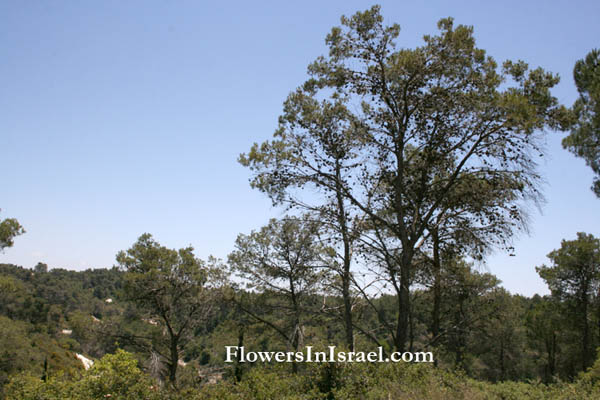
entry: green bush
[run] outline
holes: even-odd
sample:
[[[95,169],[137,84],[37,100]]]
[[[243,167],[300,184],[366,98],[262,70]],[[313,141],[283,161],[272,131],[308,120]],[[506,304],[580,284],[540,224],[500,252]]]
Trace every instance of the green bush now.
[[[5,391],[7,399],[22,400],[59,400],[69,399],[78,400],[107,399],[130,400],[157,399],[161,398],[158,388],[154,382],[138,368],[136,359],[130,354],[122,350],[118,350],[115,354],[108,354],[95,363],[93,367],[83,373],[79,379],[69,379],[65,377],[50,378],[45,382],[39,378],[26,374],[16,375],[8,384]]]
[[[352,400],[356,399],[367,400],[418,400],[422,399],[441,400],[447,399],[486,400],[600,400],[600,361],[587,371],[579,376],[575,382],[546,385],[539,382],[516,382],[510,381],[494,383],[475,380],[458,371],[447,371],[429,364],[399,364],[340,363],[302,364],[298,373],[293,373],[289,365],[276,365],[256,366],[250,369],[238,384],[232,379],[223,380],[216,384],[206,384],[200,388],[189,386],[178,392],[159,388],[156,383],[138,368],[137,361],[130,353],[120,350],[102,358],[89,370],[76,377],[66,375],[50,377],[46,382],[30,374],[24,373],[13,376],[5,389],[6,399],[23,400],[92,400],[96,399],[143,400],[167,399],[172,400],[269,400],[273,399],[294,400]]]

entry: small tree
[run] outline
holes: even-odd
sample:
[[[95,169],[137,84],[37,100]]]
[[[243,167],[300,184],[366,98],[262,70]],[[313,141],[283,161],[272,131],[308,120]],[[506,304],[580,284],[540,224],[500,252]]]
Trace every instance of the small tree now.
[[[533,349],[537,350],[539,357],[536,357],[538,362],[542,364],[544,382],[549,383],[554,379],[558,372],[558,358],[560,354],[559,350],[561,335],[565,323],[563,314],[564,305],[555,298],[548,296],[542,297],[535,295],[532,300],[532,305],[527,314],[526,319],[526,324]]]
[[[119,252],[116,258],[122,269],[126,271],[125,278],[125,293],[146,315],[151,321],[160,321],[166,335],[159,336],[152,345],[153,351],[161,355],[166,361],[169,382],[176,385],[177,368],[180,355],[194,329],[208,319],[214,306],[215,291],[211,289],[210,270],[203,261],[194,256],[192,246],[176,250],[166,248],[155,241],[150,234],[143,234],[129,250]],[[166,343],[159,339],[166,338]]]
[[[320,101],[312,97],[311,93],[299,89],[288,97],[284,104],[284,114],[280,117],[279,128],[275,134],[276,140],[259,145],[255,143],[248,154],[242,154],[239,159],[241,164],[251,169],[256,175],[250,185],[268,194],[274,204],[313,213],[322,223],[322,229],[327,241],[336,251],[336,256],[329,267],[339,278],[339,285],[333,285],[342,296],[343,308],[341,315],[344,324],[345,342],[351,351],[354,346],[354,325],[352,312],[354,301],[352,290],[353,273],[352,267],[356,246],[361,228],[361,219],[356,209],[344,195],[343,182],[347,181],[361,160],[356,150],[360,147],[360,122],[349,113],[341,99],[326,100]],[[308,187],[317,189],[309,192],[300,190]]]
[[[590,308],[600,288],[600,240],[590,234],[578,233],[576,240],[569,241],[563,240],[560,249],[555,250],[548,254],[548,258],[552,261],[552,266],[542,266],[535,269],[547,283],[553,296],[569,305],[580,334],[581,346],[581,361],[583,370],[590,366],[593,360],[593,352],[591,347],[592,335],[590,328]],[[600,317],[600,303],[598,303],[597,316]],[[600,318],[598,326],[600,331]]]
[[[256,311],[246,304],[238,302],[241,307],[254,318],[275,330],[296,352],[303,345],[305,319],[310,306],[311,296],[316,295],[323,286],[325,277],[326,250],[319,241],[317,236],[320,224],[314,221],[290,217],[279,221],[272,218],[268,225],[248,235],[240,234],[235,243],[236,250],[230,254],[229,261],[234,272],[247,283],[247,287],[267,296],[275,312],[271,316],[263,315],[261,311]]]
[[[25,233],[24,229],[15,218],[9,218],[0,221],[0,251],[6,248],[13,246],[15,237]]]
[[[455,365],[469,370],[469,356],[472,349],[474,338],[482,333],[484,323],[498,314],[498,306],[491,300],[498,290],[499,281],[496,277],[488,273],[480,273],[473,269],[473,265],[458,257],[447,260],[442,272],[441,280],[442,294],[439,327],[439,334],[432,338],[430,344],[441,344],[446,351],[453,354]]]

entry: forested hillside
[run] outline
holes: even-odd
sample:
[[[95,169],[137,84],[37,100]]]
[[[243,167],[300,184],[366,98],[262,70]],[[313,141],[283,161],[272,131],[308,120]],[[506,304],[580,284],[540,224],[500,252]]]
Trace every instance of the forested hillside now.
[[[582,389],[595,394],[596,367],[584,378],[578,377],[588,359],[594,361],[600,336],[597,306],[599,299],[591,295],[587,323],[589,327],[588,352],[582,353],[583,333],[576,299],[553,296],[527,298],[507,293],[492,275],[478,272],[466,264],[457,264],[444,278],[439,337],[431,337],[433,290],[425,287],[411,291],[411,310],[408,351],[433,350],[437,366],[423,365],[299,364],[295,374],[291,365],[225,364],[225,346],[243,345],[249,351],[289,350],[291,343],[275,327],[283,330],[293,326],[293,316],[289,313],[284,299],[276,292],[255,293],[221,288],[212,289],[210,316],[192,330],[180,348],[176,385],[178,393],[193,393],[201,398],[222,397],[226,392],[235,399],[255,392],[257,398],[286,389],[290,395],[311,392],[313,397],[360,398],[368,393],[375,398],[385,398],[384,393],[424,396],[454,393],[473,398],[490,398],[491,393],[526,393],[539,393],[537,399],[555,392],[557,398]],[[5,264],[0,266],[2,289],[0,375],[5,394],[12,393],[8,398],[59,398],[64,385],[78,386],[82,375],[89,374],[75,354],[108,363],[111,370],[130,360],[129,366],[136,369],[137,379],[156,387],[156,396],[166,396],[169,389],[167,357],[159,355],[164,348],[165,322],[155,312],[142,310],[129,300],[126,290],[127,273],[116,268],[91,270],[79,272],[48,268],[42,264],[30,269]],[[329,345],[345,346],[343,320],[334,312],[344,304],[340,296],[325,296],[312,293],[303,300],[303,344],[324,350]],[[372,300],[373,304],[357,301],[354,315],[357,329],[355,350],[369,351],[380,345],[389,350],[394,348],[382,322],[394,316],[395,296],[387,295]],[[104,355],[116,353],[119,348],[128,351],[116,359],[105,359]],[[35,391],[46,393],[41,397],[29,397]],[[558,383],[576,381],[575,387]],[[491,382],[516,382],[494,386]]]

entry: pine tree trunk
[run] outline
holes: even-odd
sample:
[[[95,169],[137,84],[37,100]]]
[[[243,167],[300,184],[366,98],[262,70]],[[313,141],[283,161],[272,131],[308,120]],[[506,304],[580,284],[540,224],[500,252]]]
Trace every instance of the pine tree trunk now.
[[[178,337],[171,337],[170,344],[170,363],[168,364],[169,372],[169,381],[174,388],[176,386],[177,372],[179,358],[178,343]]]
[[[341,232],[344,251],[343,258],[342,285],[342,294],[344,307],[345,340],[350,352],[354,350],[353,322],[352,313],[352,304],[350,288],[351,280],[351,241],[348,229],[347,218],[344,203],[341,182],[341,165],[336,161],[336,186],[337,214],[338,224]]]
[[[400,283],[398,303],[398,320],[397,318],[395,345],[397,351],[401,352],[405,352],[408,335],[409,320],[410,306],[410,268],[412,257],[408,252],[404,252],[402,259],[402,264],[400,267]]]

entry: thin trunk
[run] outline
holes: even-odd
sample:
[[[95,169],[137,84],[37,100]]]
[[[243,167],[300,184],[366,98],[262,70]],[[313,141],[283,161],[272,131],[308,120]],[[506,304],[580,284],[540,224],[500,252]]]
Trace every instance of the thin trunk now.
[[[46,355],[43,366],[43,372],[42,381],[46,383],[49,377],[48,372],[48,359]]]
[[[456,342],[455,354],[456,358],[455,357],[456,366],[463,367],[463,353],[466,346],[466,335],[465,328],[460,326],[464,320],[463,305],[464,299],[462,295],[459,298],[458,308],[454,314],[454,318],[456,326],[461,328],[456,330],[455,334]]]
[[[414,337],[414,326],[413,315],[412,306],[409,310],[409,351],[413,353]]]
[[[236,382],[240,382],[242,378],[242,374],[243,372],[238,358],[236,358],[234,369],[234,374]],[[238,336],[238,349],[243,347],[244,337],[244,327],[242,324],[239,329]]]
[[[346,344],[351,352],[354,351],[354,339],[353,330],[352,305],[350,295],[350,283],[349,279],[343,279],[343,288],[342,293],[344,305],[344,314],[345,332],[345,336]]]
[[[461,336],[457,337],[457,346],[455,352],[455,362],[457,367],[462,367],[463,356],[462,345],[462,341]]]
[[[302,339],[302,330],[301,323],[300,310],[297,297],[296,295],[294,282],[292,277],[289,278],[290,284],[290,288],[293,311],[293,322],[294,330],[291,337],[292,341],[291,344],[294,351],[298,352],[301,345]],[[292,371],[297,374],[298,371],[298,366],[294,361],[292,364]]]
[[[589,334],[588,311],[588,306],[587,285],[584,285],[583,295],[581,299],[582,303],[582,323],[583,327],[582,350],[582,354],[583,370],[585,371],[589,366],[589,361],[588,363],[590,353],[589,350]]]
[[[500,370],[501,374],[500,375],[500,380],[503,381],[506,379],[506,374],[504,358],[506,357],[504,355],[505,351],[504,344],[504,340],[505,339],[501,338],[500,343]]]
[[[404,352],[407,339],[408,317],[410,309],[410,277],[413,247],[414,243],[411,243],[405,222],[405,217],[403,200],[404,194],[404,150],[403,133],[400,129],[394,141],[394,154],[396,158],[396,170],[397,174],[394,180],[393,187],[393,204],[397,226],[394,231],[402,245],[402,256],[400,266],[400,283],[398,305],[398,314],[396,330],[395,345],[397,351]]]
[[[177,371],[179,358],[178,343],[179,338],[175,336],[171,336],[170,345],[170,361],[168,365],[169,371],[169,381],[174,388],[176,384]]]
[[[341,167],[338,160],[336,162],[336,186],[337,214],[338,224],[341,232],[343,245],[343,269],[341,277],[342,279],[342,294],[344,307],[345,340],[350,352],[354,350],[354,345],[352,309],[352,304],[350,288],[351,280],[351,273],[350,269],[351,263],[351,242],[348,230],[347,221],[341,185]]]
[[[556,368],[556,333],[552,331],[552,336],[548,350],[548,368],[550,376],[548,377],[548,381],[550,381],[555,374]]]
[[[433,274],[434,278],[433,287],[433,301],[432,322],[431,333],[434,338],[438,336],[440,331],[440,320],[441,298],[441,267],[439,243],[439,238],[437,230],[432,230],[433,248]]]
[[[597,323],[598,335],[598,339],[600,342],[600,287],[596,299],[596,303]]]

